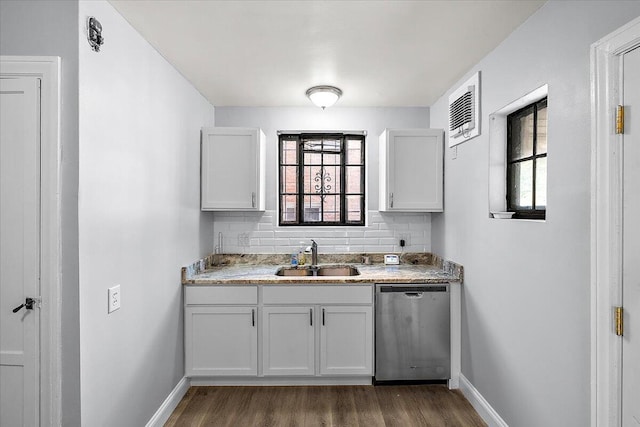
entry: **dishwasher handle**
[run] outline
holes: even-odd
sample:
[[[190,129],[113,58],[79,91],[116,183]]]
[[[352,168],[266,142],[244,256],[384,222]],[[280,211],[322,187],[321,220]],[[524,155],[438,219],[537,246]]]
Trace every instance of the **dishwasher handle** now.
[[[384,293],[404,293],[408,296],[417,296],[417,294],[427,293],[444,292],[448,292],[448,286],[384,286],[379,286],[379,292]]]
[[[422,298],[424,292],[404,292],[404,294],[406,297],[413,298]]]

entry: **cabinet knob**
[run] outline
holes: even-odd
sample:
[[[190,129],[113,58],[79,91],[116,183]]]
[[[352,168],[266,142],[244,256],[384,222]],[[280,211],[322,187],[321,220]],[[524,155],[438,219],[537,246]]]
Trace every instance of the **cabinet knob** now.
[[[252,207],[255,208],[256,206],[256,201],[255,192],[252,192],[251,197],[252,203]]]
[[[393,208],[393,193],[390,193],[390,207]]]

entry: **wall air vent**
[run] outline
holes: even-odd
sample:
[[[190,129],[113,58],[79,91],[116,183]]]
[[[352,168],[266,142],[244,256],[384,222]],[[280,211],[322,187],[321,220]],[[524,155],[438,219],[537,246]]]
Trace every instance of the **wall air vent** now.
[[[480,134],[480,117],[479,110],[480,100],[479,71],[468,80],[450,95],[449,100],[449,148],[468,140]]]

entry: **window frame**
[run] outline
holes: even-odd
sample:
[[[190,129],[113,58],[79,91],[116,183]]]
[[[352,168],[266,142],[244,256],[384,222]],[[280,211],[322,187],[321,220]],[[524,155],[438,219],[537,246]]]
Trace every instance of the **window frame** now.
[[[365,134],[332,132],[294,133],[283,132],[278,134],[278,225],[286,227],[293,226],[301,226],[305,227],[312,226],[365,226],[366,188],[365,184],[366,170]],[[340,213],[340,221],[304,221],[304,196],[309,194],[304,192],[304,141],[329,139],[340,140],[339,156],[340,186],[339,192],[333,193],[339,197]],[[283,180],[284,166],[294,166],[289,163],[284,163],[283,154],[283,141],[296,141],[297,191],[293,193],[284,191]],[[360,193],[346,193],[346,166],[360,166]],[[347,221],[347,199],[349,195],[361,196],[360,203],[360,221]],[[361,144],[360,164],[348,165],[346,144],[347,140],[359,140]],[[295,221],[284,221],[285,213],[283,203],[283,197],[288,195],[297,196]],[[322,219],[322,208],[319,213]]]
[[[538,109],[547,108],[547,118],[548,116],[548,101],[547,96],[531,103],[507,115],[506,121],[507,125],[506,158],[506,201],[507,211],[514,212],[514,218],[521,219],[533,219],[542,220],[546,219],[546,206],[542,209],[536,207],[536,197],[537,161],[543,158],[547,159],[548,155],[548,149],[542,154],[537,154],[538,113]],[[524,208],[511,203],[514,188],[512,176],[512,168],[517,164],[525,162],[526,161],[532,161],[532,202],[531,209]],[[512,124],[514,120],[529,114],[528,110],[533,109],[533,130],[532,155],[513,160],[511,155],[512,147],[514,143],[512,133]]]

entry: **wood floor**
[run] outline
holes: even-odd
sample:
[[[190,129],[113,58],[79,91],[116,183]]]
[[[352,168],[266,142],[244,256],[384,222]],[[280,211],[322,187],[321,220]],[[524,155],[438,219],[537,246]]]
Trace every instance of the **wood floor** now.
[[[386,426],[450,426],[461,427],[486,425],[459,390],[449,390],[445,385],[404,385],[398,386],[321,386],[253,387],[191,387],[165,425],[170,427],[231,426],[237,427],[264,426],[359,426],[365,427]]]

